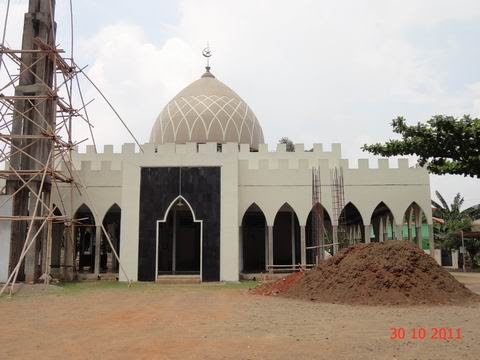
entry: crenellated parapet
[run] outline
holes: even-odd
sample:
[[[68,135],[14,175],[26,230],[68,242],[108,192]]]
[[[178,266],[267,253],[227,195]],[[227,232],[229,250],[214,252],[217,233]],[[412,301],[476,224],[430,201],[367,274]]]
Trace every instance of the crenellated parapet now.
[[[74,167],[79,171],[117,171],[122,169],[122,162],[134,158],[136,162],[142,163],[142,158],[149,162],[157,161],[161,163],[163,158],[178,157],[181,165],[182,158],[187,158],[194,162],[197,157],[202,157],[204,161],[206,156],[211,155],[213,160],[218,163],[221,159],[234,157],[238,158],[240,171],[284,171],[286,176],[290,171],[296,172],[301,171],[310,172],[310,168],[317,167],[324,171],[335,168],[342,168],[346,177],[351,177],[360,180],[366,177],[366,180],[378,179],[383,182],[387,176],[393,181],[397,182],[403,178],[428,180],[428,175],[425,170],[409,163],[408,159],[401,158],[391,161],[387,159],[380,159],[373,161],[366,159],[359,159],[355,162],[342,158],[341,145],[337,143],[332,144],[329,150],[324,149],[323,144],[314,144],[311,149],[305,150],[304,144],[295,144],[295,151],[287,153],[285,144],[277,144],[275,151],[270,151],[267,144],[260,144],[257,152],[253,151],[248,144],[227,143],[219,146],[215,143],[200,144],[196,143],[176,144],[171,143],[159,145],[148,143],[142,145],[142,151],[132,143],[122,144],[121,152],[114,152],[113,145],[105,145],[102,152],[95,152],[95,147],[87,145],[85,152],[73,152]]]

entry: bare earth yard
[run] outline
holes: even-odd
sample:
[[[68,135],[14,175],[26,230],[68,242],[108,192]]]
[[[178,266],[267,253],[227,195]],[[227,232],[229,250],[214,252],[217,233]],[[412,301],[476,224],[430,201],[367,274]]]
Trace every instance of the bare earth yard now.
[[[464,307],[449,306],[395,307],[350,306],[307,302],[275,297],[265,297],[248,294],[248,287],[254,284],[173,286],[146,284],[138,284],[129,289],[121,283],[79,283],[45,294],[27,291],[10,299],[0,298],[0,313],[3,325],[0,329],[0,359],[255,359],[478,359],[480,352],[480,303]],[[447,340],[431,339],[431,328],[461,328],[462,340]],[[480,274],[457,276],[473,290],[480,293]],[[402,327],[406,330],[405,340],[390,340],[390,329]],[[428,334],[424,340],[412,339],[410,328],[424,327]]]

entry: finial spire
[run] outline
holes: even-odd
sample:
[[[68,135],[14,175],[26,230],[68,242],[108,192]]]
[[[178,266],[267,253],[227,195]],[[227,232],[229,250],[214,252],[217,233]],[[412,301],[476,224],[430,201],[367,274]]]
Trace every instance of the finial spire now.
[[[206,71],[209,72],[210,72],[210,68],[209,59],[212,55],[212,53],[208,41],[207,44],[206,48],[203,49],[202,54],[206,59],[207,60]]]

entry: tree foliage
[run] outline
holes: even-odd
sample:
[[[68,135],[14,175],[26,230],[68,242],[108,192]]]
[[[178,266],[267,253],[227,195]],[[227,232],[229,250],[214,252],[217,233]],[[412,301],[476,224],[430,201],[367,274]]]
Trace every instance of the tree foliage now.
[[[459,119],[449,116],[438,115],[433,117],[426,123],[420,123],[409,127],[403,117],[398,117],[392,121],[393,132],[402,135],[401,139],[391,139],[384,144],[378,143],[371,145],[364,145],[361,149],[380,156],[415,155],[419,157],[418,162],[420,166],[426,166],[431,173],[438,174],[457,174],[480,178],[480,119],[471,117],[466,115]]]
[[[294,152],[295,150],[295,146],[292,140],[291,140],[287,137],[282,137],[279,141],[280,144],[286,144],[286,151],[289,152]]]
[[[432,206],[434,207],[433,216],[443,220],[443,223],[434,222],[434,236],[437,243],[444,249],[458,249],[461,245],[461,240],[459,232],[461,230],[470,232],[473,220],[480,218],[480,206],[473,206],[466,209],[462,210],[464,199],[459,192],[454,198],[452,204],[448,204],[440,193],[437,190],[435,193],[439,202],[432,200]],[[465,243],[466,248],[471,258],[474,259],[476,255],[480,253],[480,239],[467,239]]]

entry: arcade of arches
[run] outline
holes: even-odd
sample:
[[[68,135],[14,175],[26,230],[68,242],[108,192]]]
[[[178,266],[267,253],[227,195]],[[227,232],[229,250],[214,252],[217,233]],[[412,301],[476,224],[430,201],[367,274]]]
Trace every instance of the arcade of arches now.
[[[307,218],[305,225],[300,225],[298,218],[293,208],[287,203],[281,206],[275,217],[273,226],[267,224],[266,218],[261,208],[254,202],[244,213],[239,233],[240,241],[240,271],[245,274],[269,271],[288,272],[303,266],[312,266],[320,260],[333,255],[340,249],[359,243],[381,242],[394,239],[408,240],[422,246],[422,226],[426,223],[425,216],[421,208],[415,203],[410,204],[405,212],[402,224],[398,224],[391,211],[385,203],[380,202],[373,212],[369,221],[365,222],[360,212],[354,204],[350,202],[345,205],[338,219],[333,219],[324,207],[320,203],[313,206]]]

